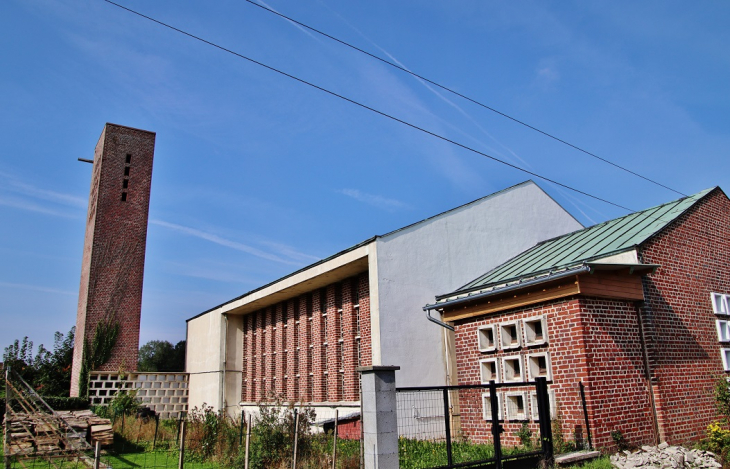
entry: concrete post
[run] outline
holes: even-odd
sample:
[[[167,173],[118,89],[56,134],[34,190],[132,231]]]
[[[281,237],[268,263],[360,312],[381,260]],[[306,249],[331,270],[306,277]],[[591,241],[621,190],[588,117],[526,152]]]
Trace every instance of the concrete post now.
[[[362,400],[362,417],[364,460],[364,469],[398,469],[399,465],[396,399],[395,371],[401,368],[397,366],[370,366],[368,367],[358,367],[357,371],[361,373]]]

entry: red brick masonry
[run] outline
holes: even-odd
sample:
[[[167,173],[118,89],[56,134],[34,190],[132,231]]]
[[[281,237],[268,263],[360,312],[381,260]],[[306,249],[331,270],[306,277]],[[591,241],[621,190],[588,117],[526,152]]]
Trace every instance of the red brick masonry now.
[[[155,139],[155,133],[107,123],[95,149],[94,162],[83,255],[72,372],[71,396],[77,396],[79,392],[79,376],[82,360],[83,340],[92,340],[96,326],[101,320],[111,318],[119,322],[121,330],[110,360],[100,368],[101,371],[136,370],[139,340],[141,304],[150,191]]]

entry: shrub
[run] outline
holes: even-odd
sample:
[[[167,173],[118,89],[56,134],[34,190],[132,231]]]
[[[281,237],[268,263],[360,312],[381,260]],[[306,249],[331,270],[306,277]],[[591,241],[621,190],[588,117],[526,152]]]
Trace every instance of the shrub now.
[[[136,413],[140,407],[140,403],[137,398],[137,390],[131,390],[129,391],[119,390],[109,406],[114,414],[118,416],[123,415],[131,415]]]

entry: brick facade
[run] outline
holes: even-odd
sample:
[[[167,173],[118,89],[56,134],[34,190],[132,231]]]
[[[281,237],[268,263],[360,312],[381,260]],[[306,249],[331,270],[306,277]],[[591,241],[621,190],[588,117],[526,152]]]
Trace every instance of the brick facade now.
[[[704,435],[707,425],[717,418],[711,389],[718,376],[724,375],[710,293],[730,294],[730,269],[727,264],[730,257],[730,202],[721,190],[716,189],[658,235],[641,246],[640,253],[642,262],[662,265],[655,274],[644,279],[645,303],[643,310],[644,326],[657,403],[661,435],[668,441],[679,442],[698,439]]]
[[[278,398],[286,402],[329,403],[359,400],[359,378],[355,370],[357,366],[371,365],[371,356],[362,352],[371,349],[369,327],[363,327],[370,322],[368,273],[355,276],[248,314],[243,318],[243,353],[242,402],[253,403]]]
[[[84,340],[91,341],[97,324],[103,320],[119,321],[121,329],[110,360],[100,367],[98,371],[136,370],[139,342],[140,318],[149,203],[155,139],[155,133],[111,124],[106,124],[95,150],[94,162],[84,245],[72,373],[71,396],[77,396],[79,392],[79,375],[81,368]]]
[[[637,248],[641,263],[660,265],[655,274],[643,276],[644,301],[606,299],[584,296],[576,296],[454,322],[458,384],[476,384],[480,382],[480,360],[495,358],[503,378],[506,371],[502,357],[521,357],[526,368],[526,357],[541,352],[549,352],[552,380],[550,386],[562,419],[564,436],[569,440],[585,438],[584,417],[579,390],[580,381],[585,385],[587,409],[595,447],[610,447],[615,445],[610,433],[618,429],[631,444],[653,444],[659,439],[673,444],[701,439],[708,424],[717,419],[712,393],[715,380],[724,373],[710,293],[730,294],[730,270],[726,267],[730,252],[730,200],[717,188],[662,231]],[[526,335],[522,329],[522,346],[514,349],[479,352],[476,331],[481,327],[542,316],[547,319],[547,344],[525,346]],[[464,435],[476,441],[491,440],[490,425],[483,419],[481,397],[475,393],[462,393],[460,401],[461,429]],[[521,427],[523,421],[505,421],[504,443],[518,444],[514,432]],[[530,427],[537,435],[538,423],[530,421]],[[523,367],[523,380],[528,379]]]

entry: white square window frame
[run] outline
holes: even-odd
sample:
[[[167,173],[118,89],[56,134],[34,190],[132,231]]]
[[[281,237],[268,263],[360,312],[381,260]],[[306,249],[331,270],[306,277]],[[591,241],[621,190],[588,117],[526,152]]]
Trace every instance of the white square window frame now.
[[[502,375],[502,382],[525,382],[525,372],[524,361],[521,355],[513,355],[501,357],[502,363],[503,374]],[[520,379],[508,378],[508,369],[507,361],[513,361],[515,360],[518,362],[520,367]]]
[[[522,345],[522,340],[521,321],[517,320],[499,324],[499,340],[502,350],[519,349]],[[505,328],[510,326],[514,326],[516,330],[516,334],[517,338],[516,344],[508,343],[510,344],[505,344]]]
[[[530,407],[531,417],[533,421],[539,421],[539,416],[537,402],[537,395],[536,391],[530,391]],[[551,419],[555,418],[556,414],[557,404],[555,398],[555,394],[554,390],[549,390],[548,392],[550,404],[550,417]]]
[[[716,325],[718,336],[718,340],[721,342],[726,342],[730,341],[730,321],[723,319],[716,319]]]
[[[721,348],[721,355],[723,366],[724,371],[728,372],[729,370],[730,372],[730,348]]]
[[[477,347],[480,352],[489,352],[496,351],[501,340],[501,336],[498,333],[498,329],[496,323],[491,325],[481,326],[477,328]],[[482,347],[482,331],[491,329],[493,340],[493,346],[489,347]]]
[[[526,364],[525,368],[527,369],[528,377],[528,381],[535,381],[536,378],[541,376],[541,375],[533,373],[533,363],[531,359],[539,357],[545,357],[546,363],[546,367],[547,373],[541,377],[546,377],[547,382],[552,380],[552,370],[550,356],[549,352],[541,352],[539,353],[533,353],[526,356]]]
[[[529,420],[530,413],[529,412],[529,406],[527,393],[523,391],[524,392],[508,392],[504,394],[504,398],[506,414],[506,419],[509,421],[525,421]],[[523,411],[521,413],[517,412],[513,413],[510,409],[511,398],[522,398],[523,407]]]
[[[501,383],[501,373],[500,364],[498,358],[490,358],[486,359],[479,360],[479,366],[480,382],[483,384],[488,384],[490,380],[484,380],[483,365],[485,363],[495,363],[495,369],[496,379],[494,379],[495,383]]]
[[[723,294],[717,293],[711,293],[711,301],[714,314],[719,315],[730,315],[730,295]]]
[[[525,343],[526,347],[540,345],[548,343],[547,325],[547,321],[545,316],[540,316],[538,317],[526,318],[522,320],[522,324],[525,336]],[[538,340],[530,340],[530,334],[531,326],[528,324],[540,322],[542,327],[542,332],[543,338]]]
[[[487,393],[482,393],[481,400],[482,400],[483,418],[486,421],[491,422],[491,396],[490,392],[485,392]],[[503,421],[502,398],[502,394],[497,392],[498,416],[498,420]]]

